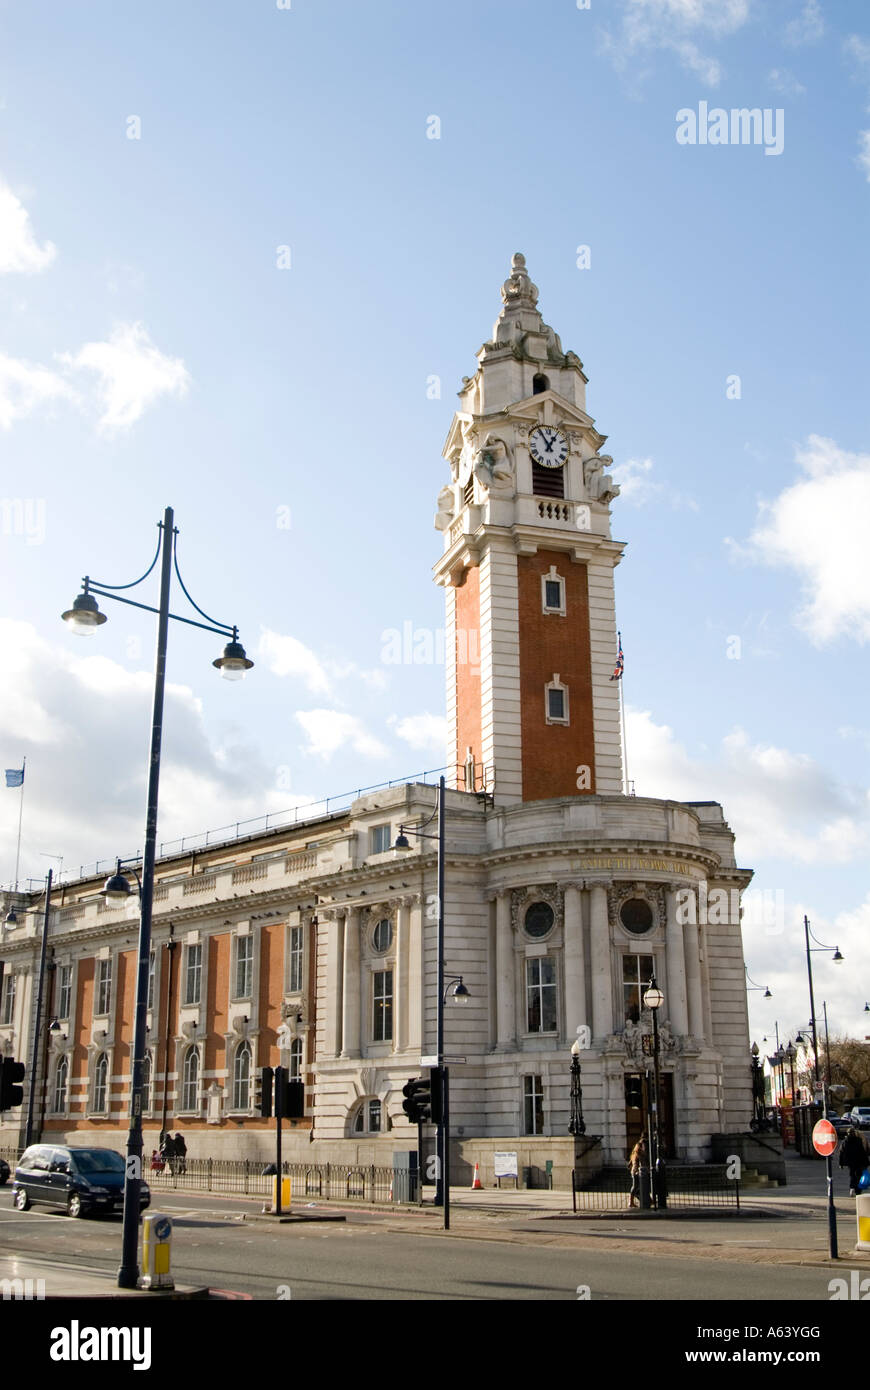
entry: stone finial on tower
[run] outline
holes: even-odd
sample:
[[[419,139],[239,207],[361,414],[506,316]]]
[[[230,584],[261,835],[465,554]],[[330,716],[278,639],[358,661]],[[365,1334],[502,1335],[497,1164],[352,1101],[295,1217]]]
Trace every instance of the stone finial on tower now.
[[[527,272],[525,256],[518,252],[513,254],[510,275],[501,288],[501,296],[505,306],[518,306],[536,308],[539,293],[537,286],[533,284]]]

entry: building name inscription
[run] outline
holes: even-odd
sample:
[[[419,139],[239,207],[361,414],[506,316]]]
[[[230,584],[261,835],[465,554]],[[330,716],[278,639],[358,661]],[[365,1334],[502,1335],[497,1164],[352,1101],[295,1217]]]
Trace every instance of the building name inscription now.
[[[630,855],[625,856],[607,855],[596,855],[582,858],[579,867],[585,870],[601,869],[606,870],[621,870],[633,872],[662,872],[685,876],[703,876],[703,872],[699,867],[680,861],[664,858]]]

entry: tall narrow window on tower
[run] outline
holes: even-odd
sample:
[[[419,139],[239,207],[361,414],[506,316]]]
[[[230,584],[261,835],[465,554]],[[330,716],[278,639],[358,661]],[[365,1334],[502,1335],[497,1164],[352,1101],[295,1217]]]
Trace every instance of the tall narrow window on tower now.
[[[551,566],[548,573],[541,576],[542,592],[542,609],[544,613],[566,616],[565,593],[565,581],[557,572],[555,566]]]
[[[546,712],[547,724],[569,724],[568,688],[560,682],[559,675],[557,672],[545,688]]]

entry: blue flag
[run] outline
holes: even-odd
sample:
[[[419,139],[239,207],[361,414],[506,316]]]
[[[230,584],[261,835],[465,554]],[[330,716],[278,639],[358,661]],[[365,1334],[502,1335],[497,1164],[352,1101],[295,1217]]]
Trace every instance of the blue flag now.
[[[24,767],[20,769],[5,769],[6,784],[7,788],[17,788],[22,786],[24,781]]]

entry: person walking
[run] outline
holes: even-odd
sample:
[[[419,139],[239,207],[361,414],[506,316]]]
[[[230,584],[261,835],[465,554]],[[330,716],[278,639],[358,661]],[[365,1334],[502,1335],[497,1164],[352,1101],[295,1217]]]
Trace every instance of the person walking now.
[[[632,1150],[628,1162],[628,1166],[631,1177],[629,1208],[638,1205],[641,1192],[641,1172],[648,1167],[647,1147],[645,1138],[641,1137]]]
[[[167,1133],[164,1137],[160,1153],[172,1177],[175,1172],[176,1152],[175,1142],[171,1134]]]
[[[186,1158],[187,1150],[186,1143],[183,1136],[180,1132],[176,1132],[174,1143],[175,1153],[178,1160],[180,1174],[186,1173]]]
[[[856,1195],[862,1174],[870,1165],[870,1155],[865,1141],[853,1125],[848,1131],[840,1147],[839,1165],[844,1168],[848,1168],[850,1177],[850,1196]]]

